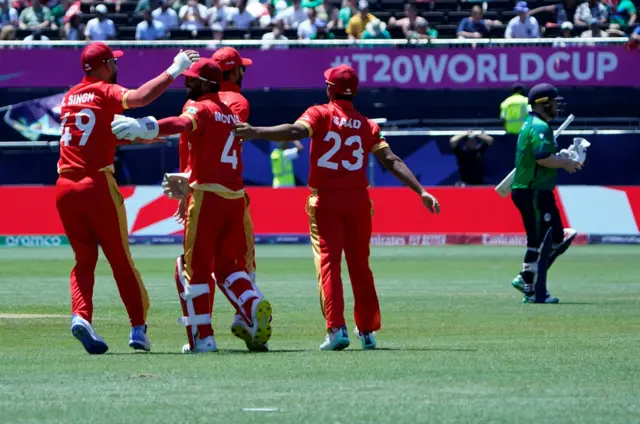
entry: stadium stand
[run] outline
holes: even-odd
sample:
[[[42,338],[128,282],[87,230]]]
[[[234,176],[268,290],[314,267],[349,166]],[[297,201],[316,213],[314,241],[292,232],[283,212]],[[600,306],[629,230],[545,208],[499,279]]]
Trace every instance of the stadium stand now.
[[[386,24],[391,19],[401,19],[406,17],[405,8],[407,4],[413,5],[417,11],[418,15],[427,20],[428,28],[437,31],[437,38],[455,38],[460,21],[470,16],[472,7],[478,6],[483,9],[484,18],[501,23],[490,27],[488,34],[492,38],[504,37],[504,30],[510,19],[518,14],[514,11],[515,0],[489,0],[485,1],[461,0],[368,0],[369,13]],[[41,29],[40,34],[52,40],[60,39],[60,27],[66,23],[74,7],[78,7],[81,12],[81,21],[85,24],[96,16],[96,8],[100,3],[107,7],[107,18],[112,20],[117,30],[116,38],[124,40],[135,40],[136,25],[143,20],[140,12],[143,8],[137,1],[101,2],[60,2],[56,0],[42,0],[43,5],[49,5],[54,12],[53,24],[48,28]],[[211,39],[213,35],[210,27],[211,5],[218,3],[224,5],[229,22],[232,14],[238,12],[234,6],[237,0],[200,0],[208,9],[204,28],[196,31],[176,29],[168,30],[168,38],[178,40],[198,39],[202,40]],[[256,19],[248,31],[235,28],[229,23],[224,21],[224,39],[240,40],[245,39],[259,39],[268,31],[268,27],[260,28],[259,21],[261,14],[268,13],[264,3],[272,0],[248,0],[248,5],[253,6],[250,10]],[[328,16],[335,16],[326,23],[330,34],[329,38],[344,39],[348,37],[344,22],[340,22],[337,17],[337,9],[348,8],[349,0],[307,0],[302,2],[302,6],[324,7]],[[557,37],[559,33],[553,12],[544,11],[534,14],[543,31],[541,37]],[[567,0],[532,0],[527,3],[530,10],[545,6],[558,4]],[[14,32],[14,39],[23,39],[33,33],[27,26],[21,25]],[[387,29],[392,38],[405,38],[406,32],[393,25],[388,25]],[[11,4],[20,14],[31,5],[29,0],[16,0]],[[600,0],[612,15],[619,0]],[[634,23],[623,28],[617,33],[609,33],[609,36],[628,34],[636,27]],[[298,39],[297,33],[294,27],[289,27],[285,35],[288,39]],[[153,9],[158,7],[158,0],[139,0]],[[574,37],[589,28],[575,26],[571,32]],[[359,6],[357,1],[352,0],[352,15]],[[604,31],[610,29],[610,23],[600,25]],[[59,8],[56,15],[54,7]],[[273,19],[279,19],[277,13]],[[637,5],[639,0],[633,0]],[[575,4],[583,3],[579,0]]]

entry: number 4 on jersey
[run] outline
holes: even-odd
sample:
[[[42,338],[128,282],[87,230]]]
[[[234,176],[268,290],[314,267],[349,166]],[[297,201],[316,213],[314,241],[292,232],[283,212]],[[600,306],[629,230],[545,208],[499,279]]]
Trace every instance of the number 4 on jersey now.
[[[235,134],[232,130],[224,146],[221,158],[221,163],[227,163],[231,164],[234,171],[237,167],[238,160],[235,149],[233,151],[233,145],[235,138]]]
[[[85,108],[79,112],[74,114],[76,128],[83,132],[78,146],[85,146],[94,128],[96,121],[95,115],[93,111]],[[72,137],[69,126],[67,126],[67,121],[72,114],[68,111],[63,117],[61,124],[62,128],[61,144],[68,146],[71,146]]]

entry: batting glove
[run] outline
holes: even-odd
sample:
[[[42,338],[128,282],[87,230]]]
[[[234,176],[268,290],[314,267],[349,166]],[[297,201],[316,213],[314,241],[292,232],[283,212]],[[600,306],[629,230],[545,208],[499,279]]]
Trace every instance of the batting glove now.
[[[200,57],[198,52],[189,50],[187,51],[180,51],[175,57],[173,63],[166,71],[166,73],[175,79],[179,76],[185,71],[194,63],[198,61]]]
[[[111,123],[112,133],[119,139],[123,139],[132,141],[137,139],[150,140],[157,138],[159,131],[159,126],[157,121],[154,117],[151,116],[138,119],[126,117],[118,117]]]

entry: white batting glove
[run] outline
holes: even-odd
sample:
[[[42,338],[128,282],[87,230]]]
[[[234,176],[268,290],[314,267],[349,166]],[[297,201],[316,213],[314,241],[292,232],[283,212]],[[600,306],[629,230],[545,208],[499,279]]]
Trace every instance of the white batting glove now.
[[[571,159],[571,160],[578,161],[578,156],[577,152],[572,148],[575,146],[570,146],[569,149],[563,149],[558,153],[561,157]]]
[[[589,141],[583,138],[576,137],[573,141],[573,145],[569,149],[569,150],[573,149],[576,153],[577,158],[576,161],[583,163],[586,159],[587,149],[591,144]]]
[[[179,76],[186,70],[195,62],[199,60],[199,54],[194,51],[189,50],[187,51],[180,51],[174,58],[173,64],[165,71],[174,79],[175,79]]]
[[[154,117],[151,116],[137,119],[127,117],[116,119],[111,123],[112,133],[119,139],[123,139],[132,141],[137,139],[152,140],[158,137],[159,130],[159,126],[157,121]]]

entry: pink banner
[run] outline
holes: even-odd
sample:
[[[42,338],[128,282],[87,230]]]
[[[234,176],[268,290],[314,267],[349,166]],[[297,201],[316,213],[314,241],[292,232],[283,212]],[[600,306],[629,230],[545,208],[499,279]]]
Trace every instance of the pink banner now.
[[[241,54],[254,60],[254,64],[245,77],[243,89],[262,89],[266,88],[287,89],[305,88],[320,89],[324,87],[323,70],[344,63],[354,67],[358,71],[362,87],[393,87],[411,89],[474,89],[508,87],[517,82],[528,84],[548,82],[558,86],[618,86],[639,87],[640,81],[635,72],[640,68],[640,52],[626,51],[623,45],[610,46],[572,47],[561,48],[547,47],[486,47],[453,49],[449,48],[379,48],[371,47],[349,48],[293,48],[286,50],[243,49]],[[58,48],[54,49],[0,49],[0,87],[68,87],[78,83],[84,74],[80,65],[80,49]],[[125,55],[119,62],[119,84],[134,88],[160,73],[170,65],[177,50],[164,48],[150,49],[124,48]],[[214,49],[199,49],[202,56],[210,56]],[[182,87],[183,81],[177,80],[173,87]]]

